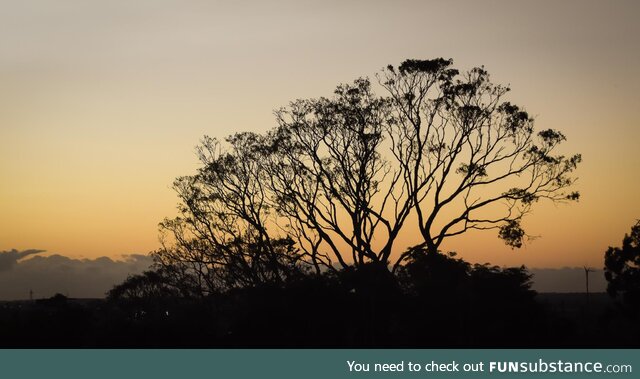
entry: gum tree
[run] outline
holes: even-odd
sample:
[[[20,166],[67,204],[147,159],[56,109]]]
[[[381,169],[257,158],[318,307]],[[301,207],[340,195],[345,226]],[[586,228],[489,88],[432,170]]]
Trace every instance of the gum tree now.
[[[207,137],[198,150],[202,166],[196,175],[179,178],[174,185],[181,199],[180,216],[160,224],[170,241],[156,255],[157,261],[180,272],[194,273],[211,288],[245,286],[265,282],[281,282],[304,271],[306,264],[317,271],[358,268],[373,263],[395,271],[411,253],[396,254],[398,235],[412,224],[406,221],[412,216],[418,221],[415,233],[421,237],[421,244],[412,250],[435,255],[445,239],[473,230],[494,230],[510,247],[520,248],[526,235],[520,222],[538,200],[557,202],[577,200],[580,195],[570,189],[574,182],[573,173],[581,159],[579,155],[564,156],[556,151],[565,138],[563,134],[551,129],[535,131],[533,117],[506,99],[509,88],[492,83],[486,70],[480,67],[462,73],[452,67],[452,60],[406,60],[398,67],[388,66],[377,75],[377,84],[364,78],[337,87],[333,97],[297,100],[275,112],[277,127],[265,134],[241,133],[229,137],[224,145]]]

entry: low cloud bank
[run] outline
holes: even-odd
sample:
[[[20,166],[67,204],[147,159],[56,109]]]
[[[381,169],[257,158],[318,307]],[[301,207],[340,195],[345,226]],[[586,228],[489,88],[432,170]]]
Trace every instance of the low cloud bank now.
[[[41,256],[44,250],[31,249],[23,251],[12,250],[6,251],[0,251],[0,300],[13,300],[28,299],[32,290],[34,299],[51,297],[58,292],[73,298],[101,298],[115,285],[125,280],[128,275],[137,274],[147,270],[153,261],[148,255],[134,254],[123,256],[122,260],[116,260],[106,257],[102,257],[94,259],[74,259],[59,255]]]

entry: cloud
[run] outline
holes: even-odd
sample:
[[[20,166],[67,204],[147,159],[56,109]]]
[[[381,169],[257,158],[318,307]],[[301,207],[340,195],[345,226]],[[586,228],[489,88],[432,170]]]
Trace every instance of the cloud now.
[[[120,261],[105,257],[93,259],[75,259],[56,254],[48,256],[35,255],[44,251],[32,249],[23,251],[12,250],[0,252],[0,300],[7,300],[28,299],[32,290],[34,298],[44,298],[52,296],[58,292],[74,298],[100,298],[116,284],[121,283],[129,275],[137,274],[147,270],[152,263],[152,259],[148,255],[136,254],[126,255]]]
[[[0,251],[0,272],[9,270],[14,267],[17,263],[17,261],[30,255],[37,254],[44,252],[46,250],[32,249],[21,251],[15,249],[5,251]]]

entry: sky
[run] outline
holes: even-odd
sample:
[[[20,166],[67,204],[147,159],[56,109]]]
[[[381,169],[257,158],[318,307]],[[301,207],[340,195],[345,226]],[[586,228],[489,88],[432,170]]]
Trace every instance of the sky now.
[[[73,260],[122,259],[159,248],[157,225],[164,217],[175,217],[177,198],[170,187],[175,177],[192,174],[199,165],[194,150],[203,134],[220,138],[239,131],[264,132],[276,126],[272,111],[296,99],[331,95],[336,85],[363,76],[373,77],[382,67],[408,59],[453,58],[456,68],[466,69],[484,64],[494,82],[511,85],[509,99],[535,116],[537,129],[557,128],[568,137],[562,152],[583,154],[583,161],[577,173],[581,201],[569,205],[539,204],[524,223],[529,233],[538,237],[519,250],[511,250],[496,238],[496,232],[472,233],[448,241],[443,249],[456,251],[468,261],[545,268],[601,266],[606,247],[618,245],[640,214],[639,188],[640,86],[640,3],[633,1],[302,1],[265,2],[168,0],[112,1],[0,1],[0,251],[39,249]]]

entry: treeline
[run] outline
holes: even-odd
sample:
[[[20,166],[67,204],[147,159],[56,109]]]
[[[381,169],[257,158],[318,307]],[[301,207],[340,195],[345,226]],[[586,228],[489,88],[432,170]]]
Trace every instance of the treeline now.
[[[204,345],[273,347],[278,346],[332,347],[381,346],[466,346],[529,344],[542,343],[540,327],[549,328],[538,321],[545,318],[543,311],[534,299],[536,293],[530,289],[530,276],[524,267],[503,269],[487,265],[472,265],[451,255],[430,254],[416,250],[406,264],[393,274],[386,267],[372,263],[353,270],[328,271],[322,274],[311,272],[299,275],[279,285],[266,284],[234,289],[201,297],[194,295],[198,292],[184,287],[185,282],[177,286],[160,270],[134,276],[109,292],[109,301],[128,313],[130,320],[142,324],[170,324],[182,315],[186,304],[200,305],[199,314],[174,324],[172,328],[191,328],[197,320],[203,321],[192,338],[202,335]]]
[[[472,265],[453,255],[413,253],[396,274],[372,263],[356,271],[343,270],[318,274],[310,272],[278,285],[264,284],[197,296],[187,288],[177,288],[167,281],[161,271],[150,271],[130,278],[110,291],[106,300],[85,301],[68,299],[61,295],[33,302],[5,303],[0,309],[0,346],[5,347],[241,347],[286,347],[290,348],[377,347],[439,348],[448,347],[637,347],[640,335],[636,315],[619,306],[583,308],[585,313],[564,313],[536,299],[536,293],[530,289],[531,277],[524,267],[502,268],[486,265]]]

